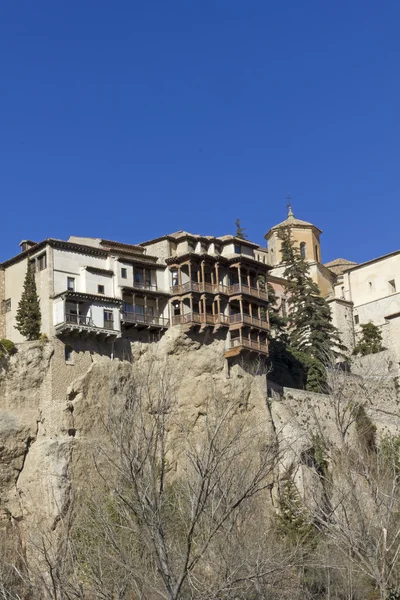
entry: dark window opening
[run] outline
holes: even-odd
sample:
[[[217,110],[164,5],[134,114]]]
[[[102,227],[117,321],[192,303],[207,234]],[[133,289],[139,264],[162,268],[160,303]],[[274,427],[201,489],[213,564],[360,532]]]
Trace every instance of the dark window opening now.
[[[104,295],[105,292],[104,285],[98,285],[98,294],[100,294]]]
[[[126,279],[127,279],[127,269],[125,268],[121,268],[121,278]]]
[[[72,346],[68,345],[66,345],[64,349],[65,358],[65,362],[69,363],[73,363],[73,350]]]

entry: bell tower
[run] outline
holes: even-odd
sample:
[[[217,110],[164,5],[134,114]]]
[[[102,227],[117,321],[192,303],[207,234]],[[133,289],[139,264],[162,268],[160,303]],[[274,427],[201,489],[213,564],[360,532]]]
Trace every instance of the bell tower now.
[[[287,218],[282,222],[272,227],[264,236],[266,240],[268,249],[268,260],[273,269],[270,274],[278,278],[283,278],[283,274],[285,270],[285,266],[282,262],[282,255],[281,251],[282,241],[279,236],[279,230],[282,228],[289,228],[295,247],[297,247],[301,255],[309,264],[309,273],[312,278],[319,287],[322,296],[326,297],[331,294],[333,289],[332,285],[334,276],[329,269],[322,264],[320,242],[321,230],[311,223],[295,218],[290,199],[288,196],[287,211]]]
[[[278,266],[282,263],[281,250],[282,241],[279,236],[279,229],[289,227],[295,246],[299,249],[301,256],[311,263],[321,263],[320,236],[322,231],[312,224],[308,222],[295,218],[290,201],[287,205],[288,212],[286,220],[274,226],[264,235],[267,243],[269,258],[269,264],[274,267]]]

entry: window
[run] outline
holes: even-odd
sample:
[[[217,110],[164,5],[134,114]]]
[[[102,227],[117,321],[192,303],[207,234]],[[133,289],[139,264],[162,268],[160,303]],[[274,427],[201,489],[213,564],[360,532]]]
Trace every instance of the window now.
[[[359,323],[359,315],[355,315],[354,317],[354,321],[357,326]]]
[[[75,291],[75,278],[69,277],[67,279],[67,290],[70,291]]]
[[[37,271],[42,271],[46,269],[47,267],[47,257],[45,252],[44,254],[43,254],[37,258]]]
[[[389,286],[389,293],[395,293],[396,291],[396,287],[395,280],[391,280],[388,282]]]
[[[177,286],[179,283],[178,272],[177,270],[173,270],[171,271],[172,279],[172,286]]]
[[[241,254],[241,246],[239,245],[234,245],[234,252],[237,254]]]
[[[305,242],[301,242],[300,245],[300,255],[302,259],[305,259],[306,257],[306,244]]]
[[[105,292],[104,285],[98,285],[98,294],[100,294],[104,295]]]
[[[69,364],[73,364],[74,360],[73,359],[73,350],[72,346],[68,345],[67,344],[64,348],[65,360],[65,362]]]
[[[368,281],[369,291],[372,291],[373,287],[373,285],[371,281],[369,283]]]
[[[109,310],[104,310],[104,328],[107,329],[114,329],[114,322],[113,315],[113,311]]]
[[[344,286],[341,286],[341,294],[340,298],[343,299],[345,299],[345,290]]]
[[[2,303],[2,313],[6,313],[11,311],[11,299],[4,299]]]
[[[126,279],[127,279],[127,269],[125,268],[121,268],[121,278]]]
[[[319,256],[318,247],[319,246],[315,245],[315,259],[318,263],[319,260]]]

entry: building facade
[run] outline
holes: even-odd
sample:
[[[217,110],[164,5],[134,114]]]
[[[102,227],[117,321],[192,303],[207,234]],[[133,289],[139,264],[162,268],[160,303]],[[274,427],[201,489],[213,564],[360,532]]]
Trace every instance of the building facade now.
[[[330,306],[333,322],[350,354],[360,336],[362,324],[372,322],[381,329],[384,345],[392,354],[396,362],[400,363],[400,251],[360,264],[341,258],[323,264],[320,238],[322,231],[311,223],[296,218],[290,207],[287,219],[270,229],[265,236],[267,247],[229,235],[220,237],[197,235],[180,231],[135,245],[96,238],[72,237],[65,241],[50,238],[38,243],[27,240],[21,243],[21,252],[0,265],[0,335],[17,343],[24,341],[16,328],[16,315],[28,264],[34,269],[40,302],[43,332],[49,337],[55,337],[68,348],[97,346],[95,352],[112,348],[121,342],[155,342],[170,327],[181,327],[184,331],[224,340],[227,360],[244,352],[253,352],[266,356],[268,352],[268,282],[274,288],[281,314],[287,316],[287,300],[283,275],[285,268],[281,256],[281,227],[289,228],[295,245],[308,263],[311,276]],[[66,349],[66,360],[70,357]]]
[[[21,243],[21,253],[2,264],[0,270],[1,315],[0,336],[18,343],[24,341],[16,327],[16,315],[28,264],[34,269],[42,317],[42,331],[49,337],[55,336],[70,348],[79,337],[99,343],[114,343],[118,340],[149,342],[157,340],[167,328],[175,326],[183,327],[185,331],[222,335],[225,340],[225,357],[229,358],[248,350],[264,355],[268,353],[268,322],[266,276],[270,267],[258,257],[258,244],[228,236],[219,238],[199,236],[180,231],[136,246],[102,239],[74,237],[64,241],[49,238],[39,243],[25,241]]]

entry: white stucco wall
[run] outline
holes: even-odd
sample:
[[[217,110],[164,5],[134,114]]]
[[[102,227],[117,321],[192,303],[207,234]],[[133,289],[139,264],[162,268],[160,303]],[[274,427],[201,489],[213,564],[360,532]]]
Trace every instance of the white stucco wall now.
[[[67,290],[67,278],[71,277],[75,278],[75,291],[85,292],[85,285],[81,279],[82,272],[81,267],[85,266],[89,266],[101,269],[108,269],[107,257],[95,256],[83,254],[67,250],[57,248],[53,249],[54,263],[54,294],[56,295]],[[112,295],[112,289],[110,289],[108,295]]]

